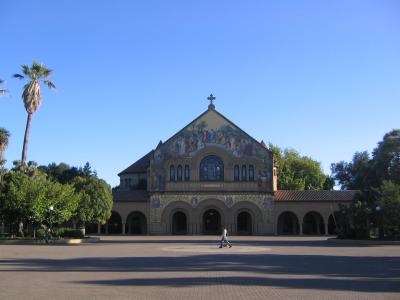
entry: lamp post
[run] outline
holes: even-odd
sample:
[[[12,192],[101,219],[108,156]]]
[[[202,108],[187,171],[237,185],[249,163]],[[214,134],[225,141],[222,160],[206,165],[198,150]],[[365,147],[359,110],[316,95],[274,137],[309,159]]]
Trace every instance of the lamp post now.
[[[49,206],[48,210],[49,214],[49,220],[48,218],[49,223],[49,227],[47,231],[46,238],[46,242],[48,245],[49,241],[49,240],[52,228],[52,215],[54,208],[53,206]]]
[[[375,211],[376,209],[377,225],[377,238],[380,239],[381,239],[381,208],[378,204],[378,206],[376,206]]]

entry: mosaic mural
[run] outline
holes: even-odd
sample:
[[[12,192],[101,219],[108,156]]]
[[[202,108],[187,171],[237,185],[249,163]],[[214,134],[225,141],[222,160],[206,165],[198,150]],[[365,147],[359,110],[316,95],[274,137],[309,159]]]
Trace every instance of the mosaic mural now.
[[[264,161],[264,169],[261,174],[258,174],[258,179],[263,178],[265,179],[258,183],[264,187],[271,176],[271,160],[261,145],[256,142],[241,130],[233,125],[229,123],[214,111],[210,111],[195,122],[192,123],[181,131],[165,144],[160,147],[155,151],[152,166],[152,186],[159,190],[165,190],[165,172],[162,168],[164,162],[172,158],[187,157],[191,158],[200,150],[208,146],[214,146],[222,148],[229,152],[236,157],[244,157],[248,156],[257,157]]]

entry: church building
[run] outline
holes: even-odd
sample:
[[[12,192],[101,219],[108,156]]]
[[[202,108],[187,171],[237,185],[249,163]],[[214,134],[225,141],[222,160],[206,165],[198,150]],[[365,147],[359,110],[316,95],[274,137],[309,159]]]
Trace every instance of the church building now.
[[[112,191],[114,200],[112,215],[109,221],[103,229],[104,233],[115,234],[171,235],[180,234],[219,234],[223,226],[227,227],[229,233],[234,235],[333,234],[336,229],[333,212],[338,209],[338,203],[350,203],[357,191],[293,191],[277,189],[279,177],[273,154],[262,140],[260,143],[215,109],[214,96],[209,95],[210,104],[207,110],[166,141],[160,143],[152,150],[118,174],[120,178],[120,186]]]

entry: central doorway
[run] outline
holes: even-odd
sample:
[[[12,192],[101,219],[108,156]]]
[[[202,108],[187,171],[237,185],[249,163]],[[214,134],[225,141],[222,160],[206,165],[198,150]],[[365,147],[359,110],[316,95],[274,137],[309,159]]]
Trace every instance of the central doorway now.
[[[203,215],[203,234],[204,234],[210,235],[221,234],[222,230],[221,225],[221,216],[219,212],[217,210],[213,209],[208,209]]]

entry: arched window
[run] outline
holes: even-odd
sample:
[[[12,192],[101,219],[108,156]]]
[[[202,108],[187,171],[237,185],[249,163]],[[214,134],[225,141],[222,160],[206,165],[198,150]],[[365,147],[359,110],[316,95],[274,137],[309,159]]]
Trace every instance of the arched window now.
[[[246,165],[242,165],[242,181],[246,181],[247,179],[247,170]]]
[[[203,181],[223,181],[224,179],[224,166],[223,162],[219,157],[214,155],[211,155],[204,158],[203,159],[200,164],[200,180]]]
[[[177,181],[182,181],[182,165],[178,165],[177,170]]]
[[[240,174],[239,165],[235,165],[234,168],[234,181],[239,181],[240,179]]]
[[[184,175],[185,181],[189,181],[190,179],[190,170],[189,165],[185,165],[185,171]]]
[[[251,165],[249,167],[249,181],[254,181],[254,167],[255,166]]]
[[[175,181],[175,169],[174,165],[170,165],[170,181]]]

